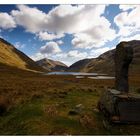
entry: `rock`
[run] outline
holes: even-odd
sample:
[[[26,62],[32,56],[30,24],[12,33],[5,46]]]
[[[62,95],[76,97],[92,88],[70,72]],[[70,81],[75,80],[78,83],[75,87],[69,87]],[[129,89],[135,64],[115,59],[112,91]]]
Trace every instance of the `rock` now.
[[[94,108],[93,111],[97,113],[100,111],[96,108]]]
[[[75,106],[74,109],[73,109],[69,111],[69,115],[76,115],[81,114],[82,110],[83,112],[84,106],[81,104],[79,104]]]
[[[133,48],[126,42],[122,42],[118,44],[116,48],[115,55],[115,73],[116,79],[115,83],[116,89],[125,93],[129,91],[128,78],[128,71],[129,65],[131,62],[133,58]]]
[[[98,103],[98,107],[99,111],[101,111],[105,117],[109,122],[118,123],[139,123],[140,121],[140,95],[138,94],[131,94],[133,93],[124,94],[120,92],[114,92],[114,90],[109,90],[103,94],[100,99]]]

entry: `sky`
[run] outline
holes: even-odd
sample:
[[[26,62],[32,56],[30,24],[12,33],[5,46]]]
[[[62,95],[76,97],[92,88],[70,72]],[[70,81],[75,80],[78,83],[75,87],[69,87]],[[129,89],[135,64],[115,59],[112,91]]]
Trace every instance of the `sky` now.
[[[48,58],[54,60],[60,61],[68,65],[68,66],[79,60],[87,58],[96,58],[101,54],[109,50],[114,49],[119,42],[123,41],[136,40],[140,40],[140,5],[117,5],[119,4],[111,5],[108,4],[104,5],[49,5],[0,5],[0,37],[3,38],[11,43],[18,49],[23,52],[31,58],[36,61],[44,58]]]

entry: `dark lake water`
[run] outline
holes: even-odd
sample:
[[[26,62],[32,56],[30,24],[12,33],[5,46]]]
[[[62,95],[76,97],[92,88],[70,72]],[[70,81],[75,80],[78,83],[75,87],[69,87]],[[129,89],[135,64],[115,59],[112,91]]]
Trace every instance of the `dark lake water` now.
[[[84,78],[95,79],[113,79],[116,77],[109,76],[106,74],[91,73],[87,73],[77,72],[50,72],[44,75],[74,75],[76,79],[77,78],[80,79]]]

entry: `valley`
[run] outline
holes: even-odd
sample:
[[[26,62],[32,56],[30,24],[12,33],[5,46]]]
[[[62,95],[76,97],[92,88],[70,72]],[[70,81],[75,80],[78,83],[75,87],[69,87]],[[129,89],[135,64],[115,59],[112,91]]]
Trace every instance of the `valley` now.
[[[17,50],[10,54],[8,53],[15,48],[13,48],[7,52],[8,51],[1,51],[0,64],[0,108],[1,112],[0,119],[0,135],[139,135],[140,131],[140,124],[135,125],[131,124],[131,125],[122,124],[118,125],[112,124],[104,124],[104,118],[97,108],[97,104],[99,99],[105,91],[109,88],[114,88],[114,79],[91,79],[86,77],[82,78],[77,78],[73,75],[43,75],[47,72],[43,68],[39,66],[33,61],[26,57],[26,62],[25,57],[22,53],[23,57],[19,57]],[[140,77],[139,73],[130,74],[129,80],[130,86],[130,92],[140,94]],[[2,41],[1,49],[6,45]],[[14,58],[18,57],[16,63]],[[17,57],[11,58],[14,54]],[[8,55],[3,55],[2,53],[6,53]],[[24,60],[24,66],[22,60]],[[10,59],[7,59],[8,56]],[[5,61],[10,60],[12,61]]]

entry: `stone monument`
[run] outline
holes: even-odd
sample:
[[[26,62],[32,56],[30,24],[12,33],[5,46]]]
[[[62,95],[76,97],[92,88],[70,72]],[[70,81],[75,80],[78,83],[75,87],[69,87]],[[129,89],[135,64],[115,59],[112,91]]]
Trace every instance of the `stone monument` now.
[[[115,86],[117,90],[125,93],[128,93],[129,89],[128,78],[128,73],[129,65],[131,62],[133,58],[133,50],[132,46],[131,46],[124,42],[121,42],[121,43],[117,45],[115,53],[115,59],[114,57],[115,63],[115,75],[116,79],[115,82]]]
[[[133,49],[130,42],[121,42],[116,46],[115,55],[114,53],[115,69],[115,88],[117,89],[108,89],[101,97],[98,103],[98,108],[104,115],[108,120],[114,123],[136,123],[140,122],[140,95],[131,93],[129,92],[128,75],[129,65],[131,62],[133,58]]]

